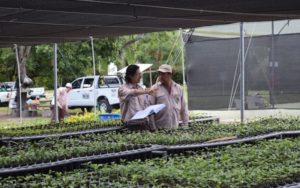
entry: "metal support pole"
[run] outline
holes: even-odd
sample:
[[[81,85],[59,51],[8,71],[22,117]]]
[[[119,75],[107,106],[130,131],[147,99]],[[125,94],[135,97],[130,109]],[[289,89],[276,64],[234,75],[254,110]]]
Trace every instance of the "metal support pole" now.
[[[240,98],[241,102],[240,107],[241,123],[245,122],[244,121],[244,117],[245,103],[245,92],[244,94],[245,88],[245,71],[244,67],[245,61],[244,44],[244,31],[243,22],[241,22],[240,25],[240,42],[241,54],[240,71],[241,76],[240,89]]]
[[[182,57],[181,55],[182,65],[182,70],[183,82],[183,86],[187,85],[186,84],[185,77],[185,73],[184,58],[184,46],[185,44],[183,38],[183,33],[182,29],[180,29],[181,41],[181,49]]]
[[[59,122],[58,117],[58,113],[57,98],[57,43],[54,43],[54,52],[53,50],[54,56],[54,105],[55,111],[54,109],[55,113],[55,122],[57,123]]]
[[[270,62],[271,70],[271,87],[270,98],[270,102],[272,106],[273,110],[275,108],[274,91],[275,80],[274,73],[274,68],[275,64],[274,55],[274,21],[272,21],[271,30],[272,28],[271,44],[271,64]]]
[[[97,84],[95,82],[96,80],[95,75],[96,77],[95,62],[95,58],[94,47],[93,38],[94,37],[90,36],[91,43],[92,53],[93,69],[94,79],[94,86],[93,93],[94,109],[94,114],[96,118],[96,101],[95,96],[96,98],[95,90],[96,92],[96,86]]]
[[[22,103],[21,88],[22,90],[21,85],[21,80],[20,69],[20,65],[18,53],[18,49],[17,44],[14,44],[16,57],[17,64],[18,76],[18,82],[19,86],[18,84],[19,90],[19,109],[20,121],[22,124]]]
[[[181,54],[182,68],[182,72],[183,88],[183,92],[185,93],[186,99],[186,105],[188,110],[188,101],[187,97],[188,99],[187,89],[185,77],[185,68],[184,53],[184,49],[185,43],[183,37],[183,33],[182,29],[180,29],[181,43]]]
[[[152,81],[152,71],[151,66],[149,70],[150,70],[150,86],[151,88],[153,84]]]

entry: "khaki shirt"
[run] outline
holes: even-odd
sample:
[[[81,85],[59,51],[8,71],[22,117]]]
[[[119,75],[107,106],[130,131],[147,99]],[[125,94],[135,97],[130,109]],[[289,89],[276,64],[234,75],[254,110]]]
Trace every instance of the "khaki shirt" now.
[[[157,89],[156,93],[155,93],[154,97],[151,97],[151,104],[164,104],[167,106],[155,115],[155,123],[157,128],[178,128],[179,123],[179,119],[183,121],[183,124],[187,124],[189,120],[187,107],[186,106],[183,96],[183,91],[180,85],[176,83],[173,80],[171,89],[171,93],[169,93],[165,87],[160,83],[162,82],[158,82],[152,87],[156,87]]]
[[[143,89],[142,87],[138,85],[136,88],[131,84],[130,83],[126,83],[119,88],[118,92],[118,96],[120,101],[120,105],[122,120],[124,122],[129,121],[138,111],[143,110],[148,106],[147,103],[147,101],[148,95],[136,95],[135,93],[135,89]]]
[[[57,98],[58,107],[66,111],[68,110],[67,97],[68,93],[67,92],[67,88],[63,87],[60,87],[57,91],[57,95],[56,100]],[[53,96],[51,103],[51,105],[55,105],[54,98]]]

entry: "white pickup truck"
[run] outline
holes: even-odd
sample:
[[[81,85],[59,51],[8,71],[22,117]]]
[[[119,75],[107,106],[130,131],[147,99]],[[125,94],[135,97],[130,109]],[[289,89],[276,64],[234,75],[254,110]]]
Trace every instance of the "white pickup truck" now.
[[[83,111],[85,107],[89,112],[94,106],[96,104],[99,110],[104,111],[110,113],[113,107],[118,107],[119,105],[118,93],[118,89],[124,82],[123,78],[119,76],[102,76],[104,77],[96,76],[87,76],[78,78],[72,82],[72,87],[73,89],[69,92],[68,97],[68,106],[70,109],[75,108],[81,108]]]

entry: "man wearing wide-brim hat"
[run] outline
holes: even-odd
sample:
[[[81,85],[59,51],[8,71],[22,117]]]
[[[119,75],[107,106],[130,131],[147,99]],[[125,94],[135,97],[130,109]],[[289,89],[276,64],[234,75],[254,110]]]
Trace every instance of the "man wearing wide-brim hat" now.
[[[153,87],[157,91],[151,100],[151,104],[164,104],[167,106],[155,115],[155,123],[157,128],[167,128],[171,129],[174,128],[178,128],[180,119],[184,125],[188,124],[189,117],[188,116],[188,112],[183,95],[183,90],[179,84],[175,83],[172,79],[172,67],[167,64],[162,64],[157,71],[159,75],[157,83]]]

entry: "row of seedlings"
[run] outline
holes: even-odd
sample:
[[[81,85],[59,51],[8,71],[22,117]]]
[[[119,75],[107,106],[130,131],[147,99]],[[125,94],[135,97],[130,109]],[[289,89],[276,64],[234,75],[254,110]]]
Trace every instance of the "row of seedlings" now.
[[[161,130],[153,133],[145,131],[143,132],[132,132],[128,131],[118,132],[111,132],[103,134],[93,134],[83,135],[79,137],[59,139],[60,138],[51,138],[33,142],[17,142],[10,145],[3,146],[0,148],[1,152],[0,165],[6,168],[4,172],[7,168],[32,165],[35,165],[41,163],[48,163],[51,161],[62,161],[76,160],[73,158],[85,157],[118,152],[126,151],[128,145],[145,146],[150,147],[154,145],[171,145],[200,143],[222,137],[234,137],[232,136],[242,137],[249,136],[249,132],[253,135],[263,132],[266,132],[281,129],[299,129],[299,124],[297,121],[291,122],[289,127],[286,126],[286,122],[291,120],[275,120],[275,126],[271,126],[271,121],[269,120],[270,127],[258,122],[247,125],[231,125],[209,124],[202,124],[196,123],[186,128],[175,130]],[[170,148],[183,147],[198,147],[197,144],[191,146],[187,145],[175,146],[169,146]],[[247,134],[240,131],[243,126],[248,126]],[[270,137],[278,136],[278,133],[272,133],[276,135],[269,134]],[[245,138],[251,141],[252,138]],[[266,123],[265,120],[260,122]],[[232,141],[237,143],[237,140]]]
[[[97,164],[87,163],[76,169],[68,171],[51,171],[44,173],[34,173],[18,176],[0,177],[0,187],[234,187],[273,187],[282,186],[286,184],[294,184],[294,182],[300,182],[300,138],[288,138],[286,139],[280,139],[259,141],[255,144],[228,146],[220,148],[214,148],[193,152],[187,152],[183,154],[177,154],[171,155],[161,158],[156,158],[144,160],[126,161],[122,161],[118,163],[102,164]]]
[[[100,133],[112,131],[117,131],[126,128],[121,122],[120,120],[109,120],[105,121],[97,121],[85,122],[85,124],[81,123],[68,123],[56,124],[55,126],[43,125],[32,126],[28,127],[16,128],[7,129],[0,131],[1,135],[0,142],[13,141],[34,140],[38,140],[50,137],[60,137],[77,136],[85,134],[94,133]],[[200,122],[204,123],[218,121],[218,118],[214,117],[196,117],[191,118],[189,122],[191,124],[195,122]],[[85,126],[86,123],[90,126]]]

